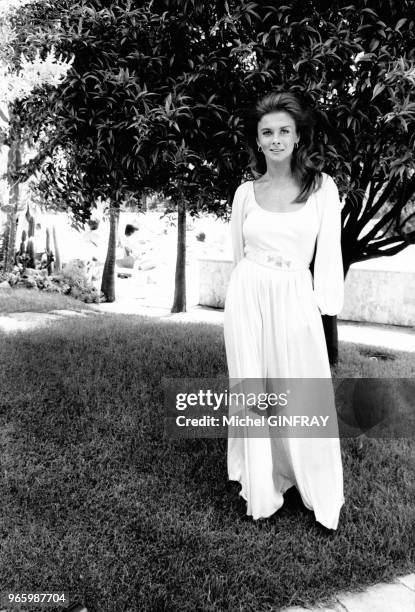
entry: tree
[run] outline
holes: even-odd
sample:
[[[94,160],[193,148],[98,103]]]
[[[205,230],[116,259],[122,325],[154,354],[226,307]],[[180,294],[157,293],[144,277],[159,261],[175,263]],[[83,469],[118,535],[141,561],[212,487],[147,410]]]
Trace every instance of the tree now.
[[[345,277],[352,263],[379,256],[395,254],[415,241],[413,196],[415,191],[414,138],[415,105],[414,96],[414,41],[415,3],[411,0],[402,2],[361,0],[352,2],[314,0],[306,3],[294,1],[272,6],[262,2],[234,3],[226,27],[236,35],[249,29],[251,40],[245,47],[253,69],[244,77],[261,93],[275,87],[282,87],[297,92],[307,102],[317,106],[316,113],[319,144],[315,159],[337,180],[344,198],[342,244]],[[336,318],[323,317],[331,362],[335,362],[337,357]]]
[[[345,275],[352,263],[368,258],[397,252],[415,240],[415,234],[409,222],[413,217],[411,201],[415,188],[414,159],[413,155],[415,107],[413,99],[414,69],[414,2],[406,2],[404,6],[386,2],[337,2],[333,4],[322,1],[302,3],[296,1],[274,6],[261,2],[226,2],[222,12],[195,2],[190,10],[175,0],[164,0],[153,5],[153,10],[167,11],[169,21],[163,41],[163,54],[170,57],[171,70],[166,80],[180,99],[181,116],[177,121],[180,134],[188,145],[215,165],[217,186],[230,174],[239,181],[247,161],[242,152],[243,134],[241,127],[245,108],[252,105],[256,97],[272,88],[281,87],[297,92],[304,100],[316,108],[318,147],[314,156],[320,166],[335,175],[344,198],[342,243]],[[194,111],[199,101],[204,106],[203,121],[199,120],[197,142],[192,137],[192,125],[196,119]],[[334,330],[335,319],[325,317],[325,328]],[[208,104],[213,101],[214,121]],[[371,223],[377,215],[376,225],[371,229]],[[203,134],[203,125],[209,127]]]
[[[177,278],[174,309],[185,308],[184,290],[184,238],[185,208],[196,209],[200,206],[202,188],[201,176],[209,188],[209,201],[214,192],[216,166],[210,162],[204,150],[208,139],[204,130],[194,130],[195,123],[206,122],[206,108],[211,109],[209,124],[213,127],[218,111],[217,105],[202,94],[192,113],[192,108],[181,90],[186,87],[187,79],[180,59],[178,68],[172,61],[171,45],[163,42],[175,27],[163,13],[151,12],[149,4],[133,10],[131,2],[102,4],[98,1],[85,3],[69,3],[63,20],[64,26],[61,49],[76,55],[70,76],[47,104],[50,116],[54,117],[57,132],[56,151],[61,145],[69,157],[76,156],[78,186],[89,201],[98,196],[110,198],[112,207],[119,208],[122,198],[134,194],[138,198],[147,188],[162,191],[180,208]],[[109,300],[115,299],[107,275],[113,276],[113,239],[104,270],[103,287]],[[54,160],[47,159],[48,186],[59,184],[59,178]],[[192,34],[188,53],[200,42],[199,31]],[[172,83],[175,73],[179,75],[177,84]],[[76,183],[71,175],[72,189]],[[178,44],[178,29],[174,45]],[[115,214],[110,217],[115,224]],[[137,39],[141,45],[137,51]]]
[[[60,206],[71,211],[76,222],[81,224],[88,219],[98,198],[110,201],[110,239],[101,287],[109,302],[115,299],[114,288],[115,250],[118,212],[124,198],[135,196],[125,178],[126,166],[122,164],[124,127],[119,125],[123,104],[127,103],[129,112],[133,110],[136,99],[125,100],[121,93],[127,81],[123,72],[117,65],[117,46],[120,42],[112,21],[115,16],[124,12],[114,4],[115,14],[105,8],[106,2],[81,2],[61,1],[58,6],[50,7],[49,18],[59,17],[59,50],[64,53],[73,53],[75,58],[72,69],[65,82],[54,93],[41,91],[25,104],[25,124],[28,130],[37,135],[41,151],[34,163],[39,169],[38,190],[43,192],[45,202],[52,203],[60,202]],[[144,9],[134,11],[132,17],[145,27],[146,15]],[[40,114],[44,122],[40,131],[34,124],[33,117]]]
[[[45,35],[37,40],[37,46],[21,40],[23,31],[27,34],[32,25],[30,21],[24,18],[21,11],[33,0],[9,0],[0,6],[0,30],[2,34],[2,41],[0,47],[0,127],[3,143],[9,146],[7,177],[10,192],[9,203],[6,208],[8,214],[7,247],[4,254],[4,269],[9,270],[13,266],[15,254],[16,232],[16,219],[20,201],[19,187],[23,179],[19,172],[22,162],[22,155],[23,137],[19,114],[16,108],[18,102],[28,97],[35,88],[47,85],[53,88],[63,79],[67,72],[71,62],[56,57],[53,49],[49,50],[43,59],[40,54],[39,46],[45,43]]]

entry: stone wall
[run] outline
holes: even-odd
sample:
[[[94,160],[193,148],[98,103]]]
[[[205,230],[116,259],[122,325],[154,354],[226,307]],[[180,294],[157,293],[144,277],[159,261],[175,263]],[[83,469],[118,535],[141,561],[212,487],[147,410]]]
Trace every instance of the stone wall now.
[[[345,284],[345,298],[344,307],[338,319],[356,321],[411,326],[415,325],[415,271],[407,270],[400,271],[396,270],[375,269],[361,264],[356,264],[350,268]],[[232,261],[228,259],[210,258],[200,258],[199,263],[199,304],[216,308],[223,308],[227,288],[232,270]]]
[[[415,326],[415,272],[352,267],[347,275],[345,285],[345,298],[344,307],[339,316],[340,319],[407,326]]]

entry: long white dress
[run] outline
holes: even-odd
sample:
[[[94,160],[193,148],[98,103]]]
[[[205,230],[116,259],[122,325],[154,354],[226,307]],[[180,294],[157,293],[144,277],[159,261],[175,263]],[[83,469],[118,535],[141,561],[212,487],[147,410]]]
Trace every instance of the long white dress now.
[[[340,241],[340,219],[341,207],[337,188],[332,178],[323,172],[323,182],[319,190],[311,195],[303,207],[289,212],[272,212],[264,209],[256,202],[252,180],[245,182],[236,191],[232,208],[231,225],[234,265],[225,301],[224,333],[229,376],[230,380],[292,378],[331,379],[331,375],[321,315],[339,313],[343,303],[343,274]],[[283,493],[292,486],[296,486],[306,507],[314,511],[316,520],[329,529],[337,529],[340,510],[344,502],[342,462],[338,437],[273,437],[265,427],[262,437],[228,437],[228,476],[242,485],[240,495],[247,501],[247,514],[256,519],[269,517],[283,505]],[[309,268],[315,249],[314,282]],[[336,419],[333,396],[333,418]]]

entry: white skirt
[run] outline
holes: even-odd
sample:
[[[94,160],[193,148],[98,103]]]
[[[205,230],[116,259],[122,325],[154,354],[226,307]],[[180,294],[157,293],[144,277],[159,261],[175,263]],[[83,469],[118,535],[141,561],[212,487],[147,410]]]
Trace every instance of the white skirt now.
[[[233,270],[226,297],[224,317],[224,333],[229,376],[230,380],[294,378],[331,378],[330,368],[321,316],[313,292],[311,272],[307,269],[287,270],[263,265],[244,257]],[[314,512],[316,520],[329,529],[337,529],[340,510],[344,502],[343,489],[343,471],[338,437],[275,437],[264,428],[260,437],[228,437],[228,475],[230,480],[238,481],[242,487],[240,494],[247,502],[247,514],[256,519],[269,517],[283,505],[283,493],[291,487],[296,486],[306,507]],[[332,418],[336,419],[333,396],[333,411]]]

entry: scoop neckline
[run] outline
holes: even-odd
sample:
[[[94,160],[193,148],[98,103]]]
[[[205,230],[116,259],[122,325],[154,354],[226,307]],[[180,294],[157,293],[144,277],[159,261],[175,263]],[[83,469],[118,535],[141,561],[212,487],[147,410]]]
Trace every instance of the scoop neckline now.
[[[259,205],[255,195],[254,184],[254,180],[251,181],[253,199],[255,204],[258,208],[266,213],[281,215],[293,214],[298,213],[304,210],[307,206],[313,194],[310,194],[310,195],[307,200],[301,208],[296,210],[283,212],[281,211],[271,211],[266,209]]]

